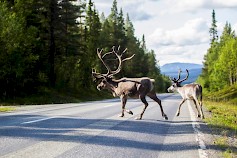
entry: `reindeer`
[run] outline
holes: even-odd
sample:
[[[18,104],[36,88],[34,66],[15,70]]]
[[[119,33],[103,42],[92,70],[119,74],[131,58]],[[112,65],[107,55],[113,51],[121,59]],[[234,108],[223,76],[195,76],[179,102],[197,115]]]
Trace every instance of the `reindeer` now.
[[[121,115],[118,116],[120,117],[124,117],[124,113],[125,111],[129,114],[133,115],[133,112],[130,110],[125,108],[128,97],[135,98],[140,98],[143,103],[144,103],[144,107],[139,117],[134,118],[141,121],[143,115],[145,111],[148,106],[148,102],[146,101],[145,97],[148,96],[159,104],[161,112],[162,115],[165,120],[169,120],[166,114],[164,113],[163,108],[161,104],[161,100],[157,98],[154,88],[154,79],[151,79],[147,77],[137,78],[127,78],[125,77],[117,80],[112,77],[117,74],[121,71],[123,62],[127,60],[129,60],[133,58],[135,54],[127,58],[122,59],[122,55],[127,51],[127,47],[120,55],[118,54],[120,47],[120,45],[117,50],[116,52],[115,47],[114,45],[112,48],[112,52],[104,53],[106,54],[102,55],[103,49],[99,50],[97,47],[97,54],[100,60],[106,68],[107,69],[107,73],[105,74],[97,73],[93,68],[92,73],[93,78],[94,76],[94,80],[99,81],[99,85],[98,83],[97,88],[99,90],[106,89],[112,92],[113,96],[119,96],[122,104],[122,111]],[[105,56],[109,54],[114,54],[116,57],[118,61],[118,66],[116,70],[111,70],[110,68],[104,60]]]
[[[194,103],[198,113],[197,117],[199,117],[201,116],[201,118],[204,119],[204,116],[202,108],[202,86],[199,84],[194,83],[188,84],[183,85],[185,86],[181,86],[181,83],[186,80],[187,80],[189,75],[189,71],[186,69],[187,74],[185,78],[181,80],[180,81],[180,76],[181,70],[179,70],[178,75],[178,79],[172,78],[174,79],[170,78],[171,82],[172,80],[172,85],[167,89],[169,93],[170,92],[176,92],[180,93],[181,97],[182,97],[182,101],[180,102],[179,107],[177,111],[176,116],[179,116],[180,112],[181,105],[187,100],[189,99],[193,100]],[[201,114],[201,115],[200,116],[200,110],[201,111]],[[199,98],[200,102],[198,100]],[[200,108],[199,112],[199,109],[197,109]]]

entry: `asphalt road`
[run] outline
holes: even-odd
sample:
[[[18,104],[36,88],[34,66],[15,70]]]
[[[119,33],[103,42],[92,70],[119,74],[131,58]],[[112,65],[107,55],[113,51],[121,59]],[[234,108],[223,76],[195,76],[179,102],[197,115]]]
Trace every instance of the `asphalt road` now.
[[[163,119],[158,105],[153,101],[148,99],[149,106],[143,116],[143,120],[133,120],[142,111],[143,105],[139,100],[128,100],[127,108],[133,111],[134,115],[130,115],[126,113],[124,118],[117,117],[121,111],[121,107],[119,99],[115,99],[75,104],[57,104],[45,105],[23,106],[18,108],[15,112],[5,113],[0,113],[0,157],[13,158],[13,157],[36,158],[48,158],[52,157],[65,158],[69,157],[88,158],[196,158],[217,157],[214,155],[210,155],[208,142],[206,136],[208,133],[203,133],[202,130],[206,125],[196,118],[196,112],[193,108],[193,103],[189,101],[184,104],[179,117],[174,116],[181,98],[178,94],[157,94],[162,101],[163,107],[165,112],[170,119],[167,121]]]

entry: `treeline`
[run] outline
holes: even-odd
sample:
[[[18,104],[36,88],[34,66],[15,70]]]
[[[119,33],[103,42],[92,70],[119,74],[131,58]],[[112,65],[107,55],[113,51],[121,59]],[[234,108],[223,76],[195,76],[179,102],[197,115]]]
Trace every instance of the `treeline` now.
[[[140,41],[134,34],[135,30],[128,14],[124,19],[123,9],[118,10],[116,0],[113,1],[110,15],[106,18],[102,12],[101,16],[96,9],[95,3],[90,0],[78,3],[77,0],[0,0],[0,98],[4,99],[38,93],[44,89],[53,89],[62,92],[79,95],[85,91],[89,93],[96,93],[95,86],[91,77],[91,69],[95,68],[100,72],[107,72],[97,58],[96,48],[102,48],[105,52],[111,50],[112,46],[116,46],[120,45],[121,50],[128,48],[127,55],[135,54],[135,56],[131,61],[127,61],[119,77],[123,76],[134,77],[148,76],[157,80],[157,90],[161,92],[165,90],[169,81],[160,74],[160,70],[157,64],[154,51],[146,49],[145,36]]]
[[[207,53],[204,58],[204,67],[201,75],[198,80],[204,87],[207,91],[211,91],[214,92],[222,89],[225,87],[237,84],[237,40],[235,31],[232,28],[230,23],[226,22],[222,33],[220,37],[218,37],[217,27],[216,23],[217,23],[215,16],[215,12],[213,9],[212,16],[212,24],[210,30],[209,30],[211,39],[210,37],[211,42],[210,47],[207,52]]]

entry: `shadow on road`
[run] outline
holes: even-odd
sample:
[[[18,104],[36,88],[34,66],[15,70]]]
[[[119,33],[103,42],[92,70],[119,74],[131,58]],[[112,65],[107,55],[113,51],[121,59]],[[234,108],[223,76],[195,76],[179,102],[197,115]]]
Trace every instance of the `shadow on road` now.
[[[32,123],[31,124],[13,125],[0,127],[0,136],[3,137],[31,139],[42,141],[48,141],[50,140],[64,142],[75,142],[87,144],[92,144],[105,146],[109,146],[141,149],[152,150],[175,151],[184,150],[191,150],[198,149],[198,146],[194,144],[180,143],[172,143],[164,145],[162,141],[157,142],[156,140],[167,135],[172,136],[178,135],[193,134],[192,126],[191,121],[177,121],[145,120],[139,121],[131,120],[127,120],[97,119],[69,118],[64,117],[60,118],[51,118],[50,120]],[[139,138],[142,133],[144,137],[152,135],[153,136],[149,138],[154,138],[154,140],[140,141]],[[132,138],[122,135],[127,131]],[[107,135],[105,133],[109,131],[114,134]],[[22,115],[17,116],[25,118],[27,116]],[[208,148],[213,148],[216,146],[208,146]]]

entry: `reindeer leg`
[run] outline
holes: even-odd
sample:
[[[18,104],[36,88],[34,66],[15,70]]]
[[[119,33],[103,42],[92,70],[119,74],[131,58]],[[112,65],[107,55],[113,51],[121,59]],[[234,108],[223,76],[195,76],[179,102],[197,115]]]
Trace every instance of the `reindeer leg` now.
[[[135,119],[137,120],[141,120],[143,115],[145,111],[148,106],[148,104],[145,98],[145,96],[140,96],[141,101],[144,103],[144,107],[142,113],[141,112],[140,117],[136,117]]]
[[[181,105],[187,100],[185,99],[184,99],[180,102],[179,107],[176,113],[176,116],[179,116],[180,114]]]
[[[121,115],[118,116],[120,117],[124,117],[125,106],[127,101],[127,97],[123,95],[120,96],[120,97],[122,105],[122,111]]]
[[[200,104],[199,102],[201,112],[201,116],[203,120],[205,118],[203,113],[202,104],[202,92],[200,95],[200,99],[199,97],[200,100]]]
[[[198,101],[195,97],[193,100],[193,101],[197,110],[197,114],[198,113],[197,117],[198,117],[202,116],[200,114],[199,108],[198,110],[198,105],[196,105],[200,103]]]
[[[164,113],[163,108],[161,102],[161,101],[156,95],[156,94],[151,93],[153,94],[148,94],[148,96],[159,104],[162,115],[162,117],[166,120],[168,120],[168,118],[166,114]]]
[[[200,97],[200,101],[199,103],[197,99],[196,101],[199,105],[201,114],[201,118],[204,119],[205,118],[203,113],[202,104],[202,97]],[[199,115],[199,117],[200,117],[200,116]]]
[[[204,119],[205,118],[203,113],[202,104],[202,100],[199,105],[200,105],[201,114],[201,118]]]
[[[119,98],[121,99],[122,107],[122,113],[118,116],[120,117],[124,117],[124,111],[125,111],[129,114],[133,115],[133,112],[130,110],[125,108],[127,101],[127,96],[123,95]]]
[[[133,112],[131,110],[127,109],[125,109],[128,114],[133,115]]]

